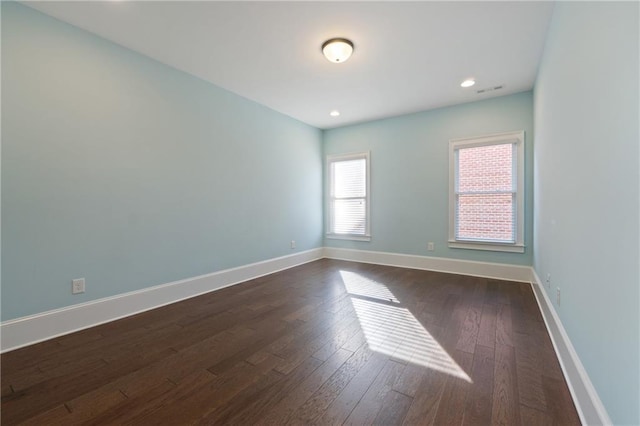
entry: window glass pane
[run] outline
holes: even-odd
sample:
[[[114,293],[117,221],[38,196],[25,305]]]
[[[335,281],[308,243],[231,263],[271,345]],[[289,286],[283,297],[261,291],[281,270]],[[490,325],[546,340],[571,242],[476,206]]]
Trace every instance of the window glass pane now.
[[[366,204],[365,199],[351,199],[347,200],[333,200],[334,216],[333,232],[337,234],[348,234],[365,235],[366,209]]]
[[[366,197],[366,159],[358,159],[335,162],[333,163],[334,195],[336,198],[357,197]]]
[[[483,240],[511,242],[515,241],[513,194],[485,194],[483,195],[459,195],[457,209],[458,221],[457,219],[456,239]]]
[[[513,144],[500,144],[494,145],[467,148],[458,149],[458,186],[457,191],[462,193],[466,192],[511,191],[513,188],[513,180],[512,176],[513,168]]]

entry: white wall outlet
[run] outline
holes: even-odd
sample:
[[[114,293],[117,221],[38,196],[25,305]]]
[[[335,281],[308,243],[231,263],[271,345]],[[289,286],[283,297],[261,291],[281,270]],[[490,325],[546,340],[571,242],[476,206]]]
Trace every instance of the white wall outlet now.
[[[72,282],[72,294],[77,294],[84,293],[85,291],[85,278],[81,278],[77,279],[73,279]]]
[[[434,242],[428,242],[427,246],[427,250],[430,251],[434,251],[435,247]]]
[[[295,249],[296,247],[296,242],[295,240],[291,240],[291,241],[290,245],[291,249]]]
[[[557,305],[560,306],[561,302],[561,292],[560,287],[557,287],[556,297]]]
[[[549,272],[546,277],[546,287],[550,289],[551,275]]]

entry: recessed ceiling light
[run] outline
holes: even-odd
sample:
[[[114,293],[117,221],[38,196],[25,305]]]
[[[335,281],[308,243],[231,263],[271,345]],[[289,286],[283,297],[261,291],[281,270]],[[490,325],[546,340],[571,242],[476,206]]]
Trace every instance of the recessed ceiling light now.
[[[329,115],[332,117],[336,117],[340,116],[340,112],[336,110],[334,110],[329,113]]]
[[[464,80],[460,85],[460,86],[465,88],[473,86],[475,84],[475,80],[473,79],[466,79],[468,80]]]
[[[336,63],[340,63],[344,62],[349,59],[354,49],[353,44],[350,40],[343,38],[335,38],[327,40],[323,43],[322,47],[322,51],[325,57],[331,62]]]

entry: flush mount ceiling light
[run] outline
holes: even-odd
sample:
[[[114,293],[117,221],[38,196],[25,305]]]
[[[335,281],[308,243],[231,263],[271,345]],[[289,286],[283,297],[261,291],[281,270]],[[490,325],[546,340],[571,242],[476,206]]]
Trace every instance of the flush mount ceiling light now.
[[[460,85],[460,86],[465,88],[473,86],[475,84],[475,80],[473,79],[465,79]]]
[[[324,42],[322,46],[322,51],[325,57],[331,62],[336,63],[340,63],[344,62],[349,59],[354,49],[353,44],[350,40],[343,38],[333,38]]]
[[[340,116],[340,112],[338,110],[334,110],[329,113],[329,115],[332,117],[336,117]]]

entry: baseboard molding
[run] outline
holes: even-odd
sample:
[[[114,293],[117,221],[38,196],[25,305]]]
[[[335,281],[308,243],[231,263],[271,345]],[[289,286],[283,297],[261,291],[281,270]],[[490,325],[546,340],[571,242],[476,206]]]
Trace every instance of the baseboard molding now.
[[[531,267],[532,278],[531,280],[534,293],[565,377],[581,420],[582,424],[589,425],[612,425],[611,420],[573,346],[537,274]]]
[[[252,279],[325,257],[353,261],[478,276],[509,280],[530,282],[530,267],[487,263],[379,252],[353,250],[324,247],[199,276],[62,308],[3,322],[0,325],[0,353],[6,352],[153,309],[243,282]]]
[[[611,421],[586,372],[564,328],[535,271],[531,267],[392,253],[324,247],[186,279],[89,302],[3,322],[0,326],[0,352],[2,353],[153,309],[316,260],[326,258],[459,274],[522,282],[530,282],[583,425],[611,425]]]
[[[216,290],[322,258],[324,253],[322,247],[306,251],[220,271],[122,294],[3,322],[0,326],[0,352],[5,352],[108,322],[160,307]]]
[[[455,259],[402,254],[370,251],[324,247],[324,257],[334,259],[401,267],[473,276],[504,280],[523,282],[531,282],[531,267],[525,266],[472,261]]]

